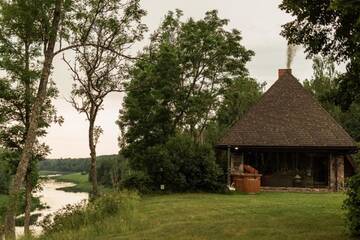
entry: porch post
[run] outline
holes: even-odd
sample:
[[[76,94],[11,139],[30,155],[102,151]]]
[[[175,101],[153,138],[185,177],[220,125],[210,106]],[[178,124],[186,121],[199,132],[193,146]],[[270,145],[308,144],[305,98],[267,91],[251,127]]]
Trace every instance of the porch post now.
[[[231,150],[230,146],[227,146],[227,169],[228,167],[227,176],[227,185],[230,186],[231,184],[231,153],[230,149]]]
[[[345,184],[344,169],[344,156],[342,155],[338,155],[337,158],[337,175],[336,173],[337,179],[337,191],[339,191],[343,190]]]
[[[336,170],[336,165],[335,157],[330,152],[329,159],[329,186],[330,190],[335,191],[336,191],[337,187],[336,178],[337,180],[336,175],[337,171]]]
[[[342,155],[336,155],[330,154],[329,170],[329,188],[334,191],[339,191],[343,189],[344,185],[344,156]]]

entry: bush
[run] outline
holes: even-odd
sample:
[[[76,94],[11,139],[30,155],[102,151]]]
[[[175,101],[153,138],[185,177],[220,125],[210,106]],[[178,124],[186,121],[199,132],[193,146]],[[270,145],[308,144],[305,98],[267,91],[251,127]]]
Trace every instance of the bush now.
[[[351,177],[347,183],[347,188],[346,193],[347,197],[345,201],[343,206],[346,211],[346,219],[348,228],[351,234],[355,236],[360,236],[360,174],[356,174],[355,176]]]
[[[0,194],[7,194],[8,192],[8,188],[10,184],[11,175],[13,174],[16,169],[18,156],[16,153],[8,151],[4,151],[6,150],[0,148]]]
[[[97,178],[99,184],[109,187],[118,187],[121,181],[124,177],[124,172],[129,169],[128,168],[128,161],[121,155],[113,155],[113,156],[106,158],[104,158],[99,161],[98,160],[97,169]]]
[[[44,234],[43,238],[47,240],[46,235],[57,232],[76,230],[86,226],[99,224],[104,218],[121,214],[122,219],[125,221],[129,221],[132,215],[139,198],[138,194],[128,191],[121,191],[123,192],[109,193],[105,194],[99,198],[87,204],[84,202],[74,205],[69,205],[56,213],[54,215],[53,221],[51,221],[51,216],[47,216],[42,222],[41,225],[44,230]]]
[[[191,137],[183,135],[170,138],[164,145],[159,145],[149,148],[147,155],[148,160],[150,164],[148,168],[149,175],[153,184],[153,188],[160,189],[160,185],[165,185],[165,190],[174,192],[205,191],[216,192],[223,189],[223,183],[221,179],[222,171],[216,163],[215,155],[212,146],[208,144],[203,144],[195,143]]]
[[[151,192],[151,180],[149,176],[143,172],[141,171],[131,171],[130,174],[126,175],[123,180],[121,186],[127,189],[134,190],[136,190],[142,193],[147,193]]]

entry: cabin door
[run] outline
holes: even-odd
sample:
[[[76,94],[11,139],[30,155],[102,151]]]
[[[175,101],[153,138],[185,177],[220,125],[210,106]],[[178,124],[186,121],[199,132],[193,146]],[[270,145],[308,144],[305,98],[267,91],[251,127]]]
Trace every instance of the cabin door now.
[[[316,187],[327,186],[328,182],[328,158],[329,160],[328,156],[324,155],[315,155],[313,158],[313,164],[312,162],[313,170],[313,174],[314,186]]]

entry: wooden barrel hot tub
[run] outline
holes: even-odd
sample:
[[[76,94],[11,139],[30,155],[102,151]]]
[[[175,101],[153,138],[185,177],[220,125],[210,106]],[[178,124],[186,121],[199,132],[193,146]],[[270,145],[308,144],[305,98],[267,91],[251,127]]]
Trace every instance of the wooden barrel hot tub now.
[[[235,189],[241,192],[248,193],[257,193],[260,191],[261,179],[261,174],[255,173],[240,173],[238,174],[233,174],[232,177],[232,181],[234,185]]]

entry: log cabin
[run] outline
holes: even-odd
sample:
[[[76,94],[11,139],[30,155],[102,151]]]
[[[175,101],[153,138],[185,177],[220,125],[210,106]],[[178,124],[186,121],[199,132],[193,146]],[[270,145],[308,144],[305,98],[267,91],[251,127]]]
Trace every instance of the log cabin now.
[[[357,146],[350,136],[320,104],[314,97],[312,93],[304,88],[300,82],[292,75],[291,69],[278,69],[278,79],[249,111],[227,131],[215,147],[220,150],[226,151],[228,162],[228,184],[233,186],[237,176],[244,174],[244,166],[252,167],[258,174],[262,187],[305,188],[327,189],[333,191],[340,191],[344,186],[344,179],[354,174],[356,167],[350,155],[357,151]]]

